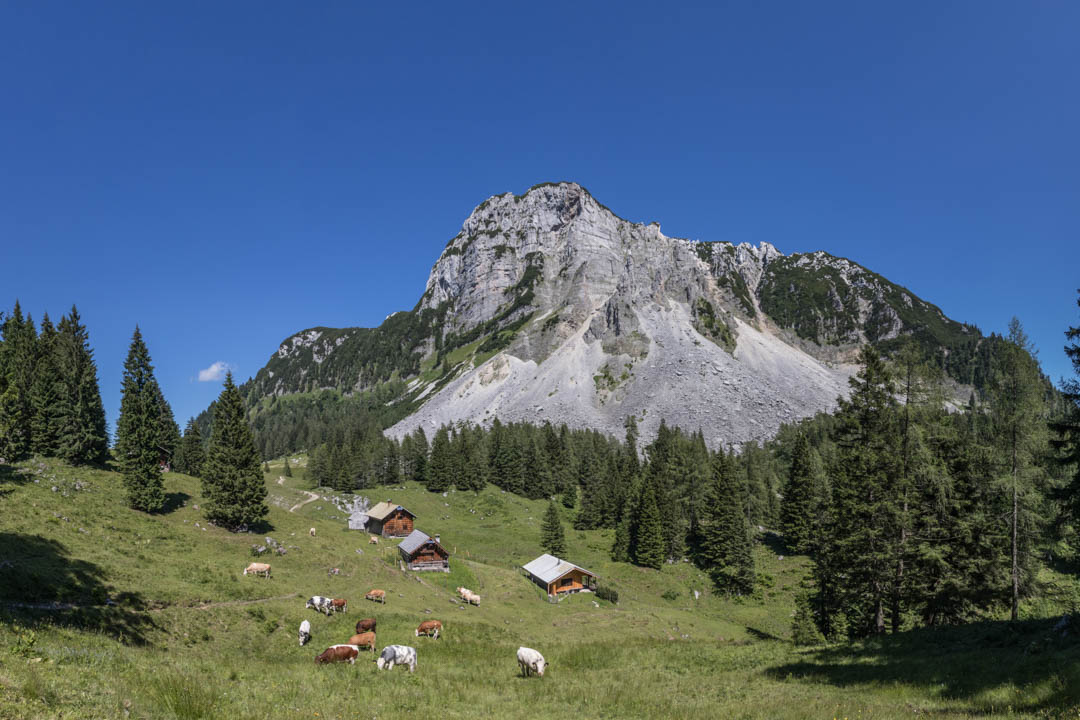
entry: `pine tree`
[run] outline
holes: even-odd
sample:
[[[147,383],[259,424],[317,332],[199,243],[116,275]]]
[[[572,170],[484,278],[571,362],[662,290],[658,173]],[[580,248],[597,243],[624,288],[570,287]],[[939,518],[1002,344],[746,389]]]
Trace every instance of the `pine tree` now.
[[[160,442],[160,420],[162,411],[159,404],[160,392],[155,381],[149,353],[137,325],[124,366],[120,415],[118,420],[116,450],[127,493],[127,501],[131,508],[148,512],[158,511],[163,507],[165,498],[160,466],[161,453]]]
[[[708,496],[701,520],[701,552],[699,561],[708,569],[715,585],[720,592],[731,594],[748,594],[753,591],[755,576],[749,525],[745,513],[736,460],[721,451],[714,456],[712,464],[712,476]]]
[[[816,483],[813,451],[805,434],[800,434],[795,444],[788,481],[781,506],[781,529],[785,543],[792,552],[806,554],[811,551],[814,534],[814,525],[818,500],[815,496]]]
[[[189,418],[181,443],[182,466],[179,471],[197,478],[201,477],[205,458],[205,453],[202,442],[201,434],[194,418]]]
[[[636,533],[636,522],[642,489],[642,483],[640,475],[636,475],[631,480],[626,499],[624,503],[620,520],[616,528],[611,554],[612,560],[618,562],[630,562],[636,555],[636,545],[634,540]]]
[[[411,450],[406,459],[411,471],[409,478],[417,482],[426,483],[427,478],[429,446],[426,436],[422,428],[418,426],[411,437],[412,441]]]
[[[1072,478],[1059,494],[1059,498],[1063,503],[1067,517],[1080,526],[1080,325],[1068,327],[1065,332],[1067,343],[1064,350],[1073,367],[1075,377],[1067,380],[1063,383],[1062,390],[1065,411],[1062,418],[1052,426],[1056,436],[1052,444],[1060,452],[1060,460],[1064,466],[1073,468]],[[1078,290],[1077,306],[1080,307],[1080,290]]]
[[[57,332],[46,312],[42,320],[41,330],[38,340],[38,355],[35,375],[31,390],[31,402],[33,417],[31,432],[33,453],[52,457],[58,455],[61,411],[61,379],[58,363]]]
[[[284,458],[284,473],[283,473],[285,477],[292,477],[293,475],[291,469],[291,465],[290,461],[288,457]]]
[[[267,491],[264,477],[260,471],[259,456],[255,448],[242,397],[229,372],[226,376],[224,387],[215,407],[210,442],[202,475],[203,493],[206,499],[205,511],[208,521],[232,531],[240,531],[262,519],[269,513],[265,501]]]
[[[171,407],[165,398],[156,379],[153,385],[157,397],[156,402],[159,409],[157,445],[167,467],[171,469],[177,451],[180,445],[181,439],[179,427],[175,420]]]
[[[96,367],[87,329],[82,323],[76,307],[72,306],[71,313],[61,319],[55,341],[57,364],[61,381],[57,414],[58,434],[58,456],[73,464],[87,464],[104,463],[109,455],[105,413],[99,387]]]
[[[578,499],[578,488],[576,482],[572,482],[566,486],[561,495],[561,501],[564,507],[568,509],[573,509],[576,507]]]
[[[566,555],[565,537],[559,511],[556,504],[552,499],[549,503],[543,522],[542,528],[541,545],[546,552],[557,557],[562,557]]]
[[[662,566],[664,561],[664,539],[659,509],[657,506],[655,489],[652,482],[646,482],[643,490],[635,524],[637,528],[634,561],[637,565],[659,570]]]

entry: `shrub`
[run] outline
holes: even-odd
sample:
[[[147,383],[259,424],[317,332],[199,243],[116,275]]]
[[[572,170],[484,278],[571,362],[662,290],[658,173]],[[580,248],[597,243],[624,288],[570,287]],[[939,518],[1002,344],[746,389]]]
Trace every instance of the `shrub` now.
[[[680,594],[677,590],[669,589],[664,591],[661,596],[664,600],[673,601],[679,599]]]
[[[613,588],[606,586],[601,586],[596,589],[595,594],[599,599],[608,601],[614,604],[618,604],[618,592]]]
[[[817,627],[808,594],[804,592],[796,596],[796,607],[792,625],[792,641],[797,646],[809,646],[822,644],[825,639]]]

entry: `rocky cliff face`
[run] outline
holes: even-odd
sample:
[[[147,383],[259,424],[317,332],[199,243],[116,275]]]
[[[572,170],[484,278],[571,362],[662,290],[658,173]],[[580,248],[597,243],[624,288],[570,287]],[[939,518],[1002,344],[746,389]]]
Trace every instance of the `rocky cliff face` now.
[[[830,408],[846,390],[855,348],[865,342],[886,344],[907,333],[919,336],[931,352],[944,353],[975,329],[950,321],[935,307],[855,263],[823,253],[786,256],[774,247],[695,242],[664,236],[658,224],[640,225],[620,219],[576,183],[538,185],[522,195],[506,194],[490,198],[475,209],[435,263],[420,302],[412,312],[394,314],[377,330],[312,328],[287,339],[249,389],[249,398],[320,388],[361,391],[397,379],[408,381],[397,401],[413,413],[388,431],[397,437],[421,425],[428,431],[445,422],[545,421],[619,432],[627,415],[637,416],[644,436],[652,435],[660,420],[689,429],[703,428],[711,446],[729,445],[771,436],[781,424]]]

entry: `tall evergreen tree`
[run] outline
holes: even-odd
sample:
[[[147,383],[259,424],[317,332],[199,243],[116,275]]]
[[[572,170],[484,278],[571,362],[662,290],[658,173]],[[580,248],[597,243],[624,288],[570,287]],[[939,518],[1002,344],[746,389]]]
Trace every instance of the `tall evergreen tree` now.
[[[293,475],[291,469],[291,462],[287,456],[284,461],[284,471],[283,473],[285,477],[292,477]]]
[[[1038,526],[1037,508],[1040,502],[1039,489],[1041,477],[1038,459],[1046,440],[1045,429],[1045,411],[1040,373],[1032,352],[1032,347],[1018,319],[1014,317],[1010,322],[1007,346],[991,384],[991,413],[1000,456],[1001,479],[1010,501],[1009,521],[1011,560],[1011,619],[1017,621],[1020,596],[1032,580],[1033,570],[1029,552]]]
[[[210,442],[202,475],[203,493],[207,500],[205,507],[207,520],[231,531],[239,531],[264,518],[269,513],[265,500],[268,492],[260,468],[259,455],[255,448],[242,397],[229,372],[226,376],[224,387],[215,407]]]
[[[449,430],[447,426],[443,425],[437,431],[432,443],[431,455],[428,467],[427,489],[434,492],[444,492],[454,485],[456,460],[454,456]]]
[[[190,418],[186,426],[182,440],[180,455],[182,459],[182,464],[178,471],[194,477],[201,477],[205,457],[205,453],[202,442],[201,434],[194,418]]]
[[[89,335],[74,304],[69,314],[60,320],[55,341],[56,356],[61,382],[57,415],[58,431],[57,439],[59,456],[72,464],[87,464],[104,463],[109,455],[105,413],[99,388],[96,365],[89,342]]]
[[[544,518],[542,528],[541,545],[546,552],[557,557],[564,557],[566,553],[565,536],[559,511],[553,499],[549,504]]]
[[[155,379],[154,386],[157,397],[157,405],[159,409],[158,428],[158,437],[157,441],[159,449],[167,464],[171,467],[181,441],[180,429],[174,418],[171,406],[165,398],[158,384]]]
[[[800,434],[795,444],[790,471],[781,506],[781,528],[785,543],[792,552],[803,554],[810,553],[814,536],[814,522],[817,511],[815,464],[812,456],[814,452],[805,434]]]
[[[57,456],[59,449],[59,439],[61,408],[60,404],[61,380],[58,362],[57,333],[47,313],[43,317],[39,337],[36,370],[31,390],[31,402],[33,417],[31,433],[32,441],[32,451],[37,454],[48,456]]]
[[[1080,525],[1080,325],[1068,327],[1065,332],[1067,343],[1064,350],[1073,367],[1074,377],[1065,381],[1062,388],[1065,410],[1063,418],[1053,426],[1056,436],[1053,442],[1055,448],[1059,450],[1062,464],[1072,468],[1072,477],[1059,494],[1067,515],[1076,525]],[[1077,306],[1080,307],[1080,290],[1078,290]]]
[[[634,561],[638,565],[659,570],[664,563],[664,540],[660,512],[657,505],[655,488],[651,481],[646,481],[642,493],[635,524],[636,530]]]
[[[137,325],[124,366],[120,415],[118,420],[116,450],[127,493],[129,507],[148,512],[158,511],[163,507],[165,498],[160,466],[162,451],[160,445],[160,420],[162,411],[159,402],[161,395],[154,378],[150,355]]]
[[[33,423],[32,389],[38,350],[36,332],[32,319],[28,316],[24,318],[19,302],[16,301],[13,312],[7,317],[2,328],[3,342],[0,346],[0,372],[4,374],[3,390],[0,394],[0,456],[10,460],[21,458],[30,452],[33,443],[31,434]]]
[[[736,460],[719,450],[713,458],[711,485],[701,521],[701,550],[700,561],[707,567],[715,585],[720,592],[731,594],[748,594],[753,591],[755,576],[750,530],[744,509],[743,496]]]

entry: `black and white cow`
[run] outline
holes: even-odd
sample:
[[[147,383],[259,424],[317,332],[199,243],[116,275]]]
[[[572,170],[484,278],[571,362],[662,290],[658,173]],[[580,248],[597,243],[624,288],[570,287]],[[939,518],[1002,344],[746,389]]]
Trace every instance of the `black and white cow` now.
[[[308,620],[303,620],[299,629],[299,643],[302,648],[311,638],[310,628],[310,624]]]
[[[410,672],[414,672],[417,665],[417,659],[416,650],[411,647],[399,645],[389,645],[384,648],[376,662],[378,668],[392,670],[395,664],[408,666]]]
[[[320,596],[312,596],[307,602],[305,606],[307,608],[314,609],[327,615],[328,616],[333,613],[333,599],[328,597]]]

